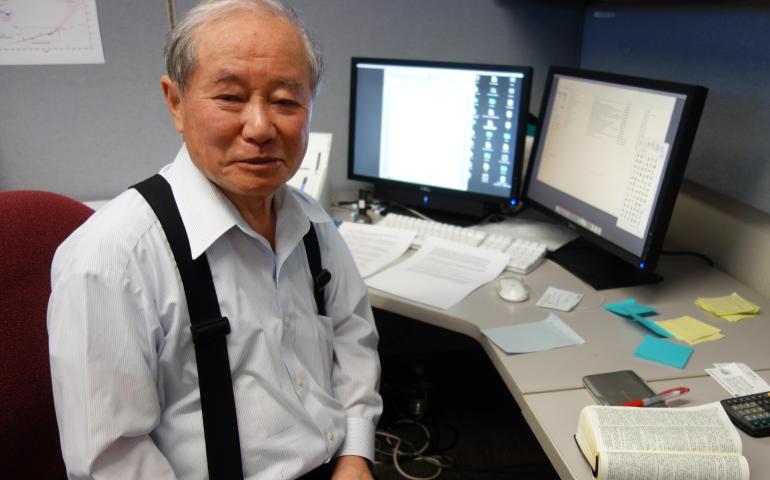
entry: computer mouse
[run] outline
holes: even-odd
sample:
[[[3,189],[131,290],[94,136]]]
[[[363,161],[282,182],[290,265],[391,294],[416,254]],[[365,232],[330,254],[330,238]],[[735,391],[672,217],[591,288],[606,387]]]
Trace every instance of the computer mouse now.
[[[497,282],[497,291],[499,296],[504,300],[511,302],[522,302],[528,299],[529,295],[529,290],[521,280],[513,277],[502,277]]]

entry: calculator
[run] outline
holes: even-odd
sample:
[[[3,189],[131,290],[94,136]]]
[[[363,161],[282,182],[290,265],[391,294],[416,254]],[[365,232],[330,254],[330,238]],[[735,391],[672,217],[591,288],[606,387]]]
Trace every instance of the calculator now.
[[[763,437],[770,436],[770,392],[762,392],[764,393],[753,394],[722,400],[721,403],[732,422],[739,428],[752,437]]]

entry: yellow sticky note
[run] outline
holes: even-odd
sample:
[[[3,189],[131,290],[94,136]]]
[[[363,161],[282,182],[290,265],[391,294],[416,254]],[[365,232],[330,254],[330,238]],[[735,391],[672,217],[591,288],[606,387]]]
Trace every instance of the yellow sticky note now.
[[[720,316],[742,314],[754,314],[759,312],[759,307],[745,299],[736,293],[730,295],[721,297],[703,298],[703,297],[696,299],[695,303],[703,309]]]
[[[672,319],[655,322],[660,326],[671,333],[674,337],[691,345],[707,341],[716,340],[725,337],[720,333],[721,330],[689,316],[685,316]]]
[[[722,315],[721,318],[723,318],[731,322],[736,322],[742,320],[746,318],[751,318],[756,316],[756,314],[736,314],[734,315]]]
[[[705,337],[700,338],[693,340],[683,340],[690,345],[694,345],[705,342],[712,341],[724,338],[725,337],[722,333],[719,333]]]

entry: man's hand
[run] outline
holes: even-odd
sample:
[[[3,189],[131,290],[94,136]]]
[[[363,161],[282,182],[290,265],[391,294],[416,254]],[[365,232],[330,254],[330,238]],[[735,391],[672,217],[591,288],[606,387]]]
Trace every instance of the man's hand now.
[[[340,456],[336,461],[332,476],[332,480],[373,480],[373,477],[369,468],[368,461],[363,457],[351,455]]]

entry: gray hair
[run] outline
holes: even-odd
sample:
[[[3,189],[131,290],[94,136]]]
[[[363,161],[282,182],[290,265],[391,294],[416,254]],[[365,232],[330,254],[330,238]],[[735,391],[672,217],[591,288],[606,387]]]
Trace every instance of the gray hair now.
[[[267,10],[286,19],[295,26],[303,41],[311,74],[311,87],[315,96],[318,92],[323,81],[324,69],[323,57],[319,44],[311,37],[306,28],[294,9],[282,0],[204,0],[185,15],[170,32],[167,41],[164,52],[168,76],[179,86],[182,93],[196,67],[197,55],[194,41],[195,35],[202,26],[236,12],[245,12],[252,13]]]

